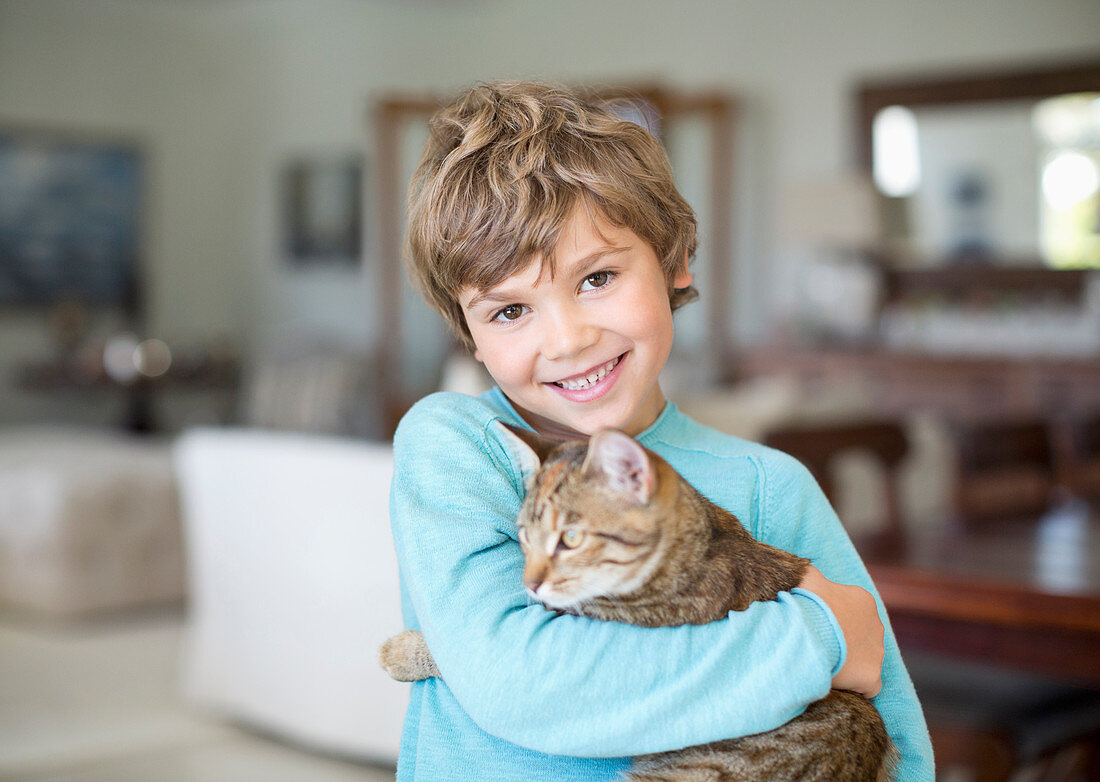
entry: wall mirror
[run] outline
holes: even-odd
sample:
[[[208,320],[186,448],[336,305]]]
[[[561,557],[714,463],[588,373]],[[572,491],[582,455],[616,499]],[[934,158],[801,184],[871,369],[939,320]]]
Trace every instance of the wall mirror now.
[[[1100,60],[1050,66],[866,82],[858,90],[858,160],[883,197],[884,248],[891,266],[911,269],[972,267],[1060,269],[1100,268]]]

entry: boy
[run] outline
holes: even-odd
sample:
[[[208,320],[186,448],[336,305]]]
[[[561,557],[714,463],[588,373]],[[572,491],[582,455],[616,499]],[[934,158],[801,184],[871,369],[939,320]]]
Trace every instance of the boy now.
[[[434,393],[407,413],[396,434],[391,516],[401,573],[406,624],[423,632],[443,677],[413,684],[398,767],[398,780],[608,780],[618,778],[634,756],[769,730],[787,722],[834,685],[872,694],[903,757],[899,780],[932,780],[931,749],[919,705],[886,622],[868,576],[832,510],[807,471],[788,456],[697,425],[664,400],[657,380],[672,345],[672,310],[695,297],[688,262],[695,250],[695,215],[674,187],[666,154],[650,134],[554,86],[503,82],[476,87],[434,117],[428,147],[413,180],[409,204],[409,269],[419,287],[498,384],[479,398]],[[757,538],[811,559],[816,566],[799,589],[702,627],[643,628],[556,614],[526,600],[521,583],[522,557],[514,524],[525,486],[498,432],[500,420],[564,439],[618,427],[663,457],[707,497],[733,512]]]

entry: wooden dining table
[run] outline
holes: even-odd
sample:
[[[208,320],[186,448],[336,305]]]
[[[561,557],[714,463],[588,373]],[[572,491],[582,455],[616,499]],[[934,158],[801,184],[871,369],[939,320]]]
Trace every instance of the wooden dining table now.
[[[874,546],[856,541],[887,610],[902,651],[916,650],[993,663],[1100,690],[1100,507],[1069,498],[1038,518],[1027,518],[967,527],[958,523],[929,524],[892,546]]]

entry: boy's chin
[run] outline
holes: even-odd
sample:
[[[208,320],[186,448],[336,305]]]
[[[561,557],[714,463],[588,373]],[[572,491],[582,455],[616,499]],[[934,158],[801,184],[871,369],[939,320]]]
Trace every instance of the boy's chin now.
[[[638,417],[638,413],[631,413],[613,409],[604,409],[573,421],[572,425],[576,430],[582,432],[586,438],[601,430],[614,429],[634,435],[633,426]]]
[[[542,435],[553,439],[568,440],[587,439],[591,433],[583,430],[577,421],[564,421],[562,416],[537,412],[524,407],[511,398],[513,406],[523,419]]]

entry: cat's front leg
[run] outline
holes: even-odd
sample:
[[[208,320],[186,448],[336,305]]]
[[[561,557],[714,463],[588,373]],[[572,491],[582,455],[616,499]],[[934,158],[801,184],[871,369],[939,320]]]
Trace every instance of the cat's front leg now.
[[[379,649],[378,657],[381,667],[395,680],[407,682],[417,681],[440,676],[439,672],[423,637],[419,631],[406,630],[386,640]]]

